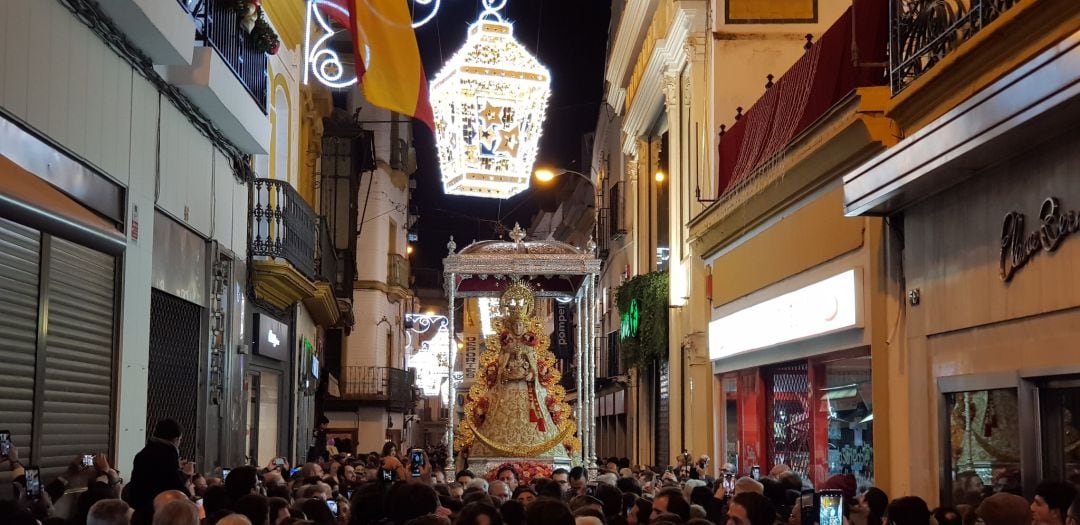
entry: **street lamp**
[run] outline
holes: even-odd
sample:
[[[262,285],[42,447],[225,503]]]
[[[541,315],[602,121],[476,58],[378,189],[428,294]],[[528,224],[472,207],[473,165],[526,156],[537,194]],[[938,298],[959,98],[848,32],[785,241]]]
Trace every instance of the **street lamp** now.
[[[534,178],[538,181],[545,183],[549,182],[559,176],[566,174],[573,174],[586,180],[595,188],[595,182],[589,176],[577,171],[559,168],[560,169],[544,168],[539,168],[534,171]]]

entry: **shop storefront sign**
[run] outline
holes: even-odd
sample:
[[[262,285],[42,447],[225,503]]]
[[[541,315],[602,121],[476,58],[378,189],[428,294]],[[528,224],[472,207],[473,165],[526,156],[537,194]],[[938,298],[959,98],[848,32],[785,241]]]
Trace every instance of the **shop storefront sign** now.
[[[1064,238],[1080,230],[1080,215],[1075,211],[1062,213],[1057,199],[1052,196],[1043,201],[1039,214],[1040,223],[1037,229],[1025,235],[1024,228],[1024,215],[1018,212],[1011,212],[1006,215],[1003,221],[999,262],[999,273],[1002,280],[1009,283],[1015,273],[1041,251],[1052,252],[1056,250]]]
[[[858,322],[857,272],[853,269],[802,288],[759,303],[712,321],[709,327],[709,353],[712,360],[721,359],[745,352],[856,326]]]
[[[639,335],[640,317],[640,308],[638,299],[632,299],[626,312],[622,313],[620,332],[620,339],[626,339],[635,338]]]
[[[289,326],[265,315],[257,314],[256,319],[256,335],[257,339],[255,348],[256,354],[283,361],[288,359],[289,339]]]
[[[555,307],[555,331],[553,339],[552,349],[557,359],[571,359],[574,351],[574,345],[571,319],[572,319],[571,305],[567,303],[556,302]]]

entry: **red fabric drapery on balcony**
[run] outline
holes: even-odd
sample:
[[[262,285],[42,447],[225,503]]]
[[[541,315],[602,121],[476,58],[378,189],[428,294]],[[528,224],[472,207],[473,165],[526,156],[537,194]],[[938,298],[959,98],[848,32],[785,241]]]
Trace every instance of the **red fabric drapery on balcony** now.
[[[884,65],[887,55],[888,9],[886,0],[854,0],[851,6],[822,36],[719,140],[718,186],[721,200],[740,187],[778,158],[785,149],[802,133],[811,127],[837,103],[858,87],[883,85],[887,82]]]

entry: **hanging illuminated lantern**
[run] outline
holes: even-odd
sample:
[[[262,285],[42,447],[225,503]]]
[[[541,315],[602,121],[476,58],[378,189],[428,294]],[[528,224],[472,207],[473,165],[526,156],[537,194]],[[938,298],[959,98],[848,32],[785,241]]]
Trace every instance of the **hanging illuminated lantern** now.
[[[449,194],[497,198],[508,198],[528,188],[550,93],[550,72],[512,36],[512,25],[504,21],[498,11],[506,5],[507,0],[483,0],[484,9],[477,22],[470,26],[465,44],[444,66],[431,83],[430,96],[435,119],[437,147],[445,192]]]

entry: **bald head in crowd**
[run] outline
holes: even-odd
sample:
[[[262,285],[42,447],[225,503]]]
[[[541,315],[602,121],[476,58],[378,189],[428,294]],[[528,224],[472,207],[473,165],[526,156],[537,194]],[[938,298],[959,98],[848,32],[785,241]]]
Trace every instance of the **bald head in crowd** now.
[[[233,513],[235,514],[229,514],[218,520],[217,525],[252,525],[249,519],[243,515]]]
[[[131,520],[132,510],[128,504],[121,500],[117,499],[105,499],[97,502],[90,508],[87,517],[86,525],[129,525]]]
[[[188,497],[182,492],[175,490],[170,490],[159,493],[153,500],[153,505],[154,513],[157,514],[163,507],[172,502],[177,501],[188,501]]]
[[[199,519],[198,510],[194,503],[186,499],[181,501],[171,501],[162,506],[159,510],[155,510],[152,525],[199,525]]]

